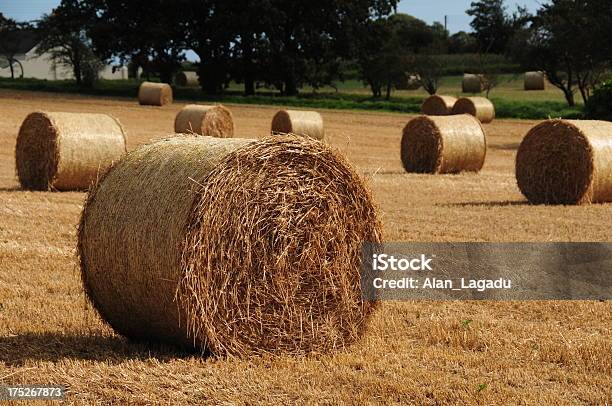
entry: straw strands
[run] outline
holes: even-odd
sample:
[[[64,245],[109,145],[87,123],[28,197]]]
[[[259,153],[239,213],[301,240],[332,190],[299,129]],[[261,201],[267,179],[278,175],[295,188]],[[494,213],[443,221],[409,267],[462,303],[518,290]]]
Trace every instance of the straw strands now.
[[[273,117],[271,129],[272,134],[294,134],[308,137],[319,140],[323,140],[325,137],[324,125],[322,117],[318,112],[312,111],[281,110]]]
[[[190,87],[195,87],[199,86],[199,82],[197,72],[191,71],[183,71],[176,74],[175,79],[175,84],[178,86],[185,87],[189,86]]]
[[[187,105],[179,112],[175,118],[174,128],[176,133],[195,134],[223,138],[229,138],[233,137],[234,129],[233,117],[230,111],[223,106],[193,105]]]
[[[486,154],[486,135],[479,121],[469,115],[456,115],[452,116],[421,116],[409,121],[404,129],[401,144],[401,157],[404,168],[408,172],[438,174],[468,171],[479,172],[484,163]]]
[[[173,103],[173,92],[171,87],[167,84],[163,83],[144,82],[139,86],[138,98],[140,105],[148,105],[161,106]]]
[[[448,115],[452,114],[452,110],[457,98],[452,96],[438,95],[433,95],[425,99],[421,107],[422,114],[435,116]]]
[[[49,112],[33,112],[27,116],[21,125],[17,139],[15,152],[16,170],[21,186],[26,189],[43,190],[64,190],[87,189],[98,176],[102,172],[126,152],[126,134],[118,120],[110,116],[102,114]]]
[[[603,121],[548,120],[532,128],[524,138],[519,148],[516,159],[516,178],[520,190],[532,204],[579,204],[612,201],[612,123]]]
[[[362,301],[360,282],[361,246],[364,241],[380,242],[381,228],[369,189],[344,158],[323,143],[305,138],[286,136],[252,140],[199,137],[176,137],[141,147],[114,166],[89,194],[79,226],[78,245],[83,280],[87,295],[102,316],[116,331],[130,338],[173,342],[217,354],[304,353],[342,348],[359,338],[376,303]]]
[[[531,72],[526,72],[524,78],[524,88],[526,91],[530,91],[545,90],[546,86],[545,76],[543,72],[537,71]]]
[[[482,97],[464,97],[457,100],[453,107],[452,114],[469,114],[475,117],[483,123],[491,123],[495,117],[495,109],[493,104],[489,99]]]

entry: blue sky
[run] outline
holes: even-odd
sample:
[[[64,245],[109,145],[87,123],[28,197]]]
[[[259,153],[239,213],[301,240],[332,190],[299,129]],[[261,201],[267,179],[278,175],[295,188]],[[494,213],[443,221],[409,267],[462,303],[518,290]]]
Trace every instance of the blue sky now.
[[[444,15],[448,15],[448,27],[451,34],[460,30],[469,30],[470,17],[465,14],[472,0],[401,0],[399,4],[399,11],[410,14],[423,20],[429,23],[436,21],[444,22]],[[41,14],[50,12],[59,2],[59,0],[0,0],[0,11],[7,16],[20,21],[37,19]],[[539,3],[545,2],[545,0],[506,0],[507,5],[513,10],[516,4],[525,5],[532,11],[536,10]]]

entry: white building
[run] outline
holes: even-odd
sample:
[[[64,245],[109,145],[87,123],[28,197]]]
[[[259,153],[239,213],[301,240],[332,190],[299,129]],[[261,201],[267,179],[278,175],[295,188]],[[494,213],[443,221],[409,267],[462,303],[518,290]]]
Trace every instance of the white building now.
[[[74,78],[71,68],[61,65],[56,65],[51,59],[50,54],[46,53],[41,55],[37,55],[36,44],[31,41],[23,41],[23,48],[14,56],[20,63],[13,63],[14,73],[15,79],[19,77],[52,80],[65,80]],[[126,66],[118,66],[106,65],[100,73],[100,78],[110,80],[123,80],[128,79],[128,70]],[[0,55],[0,77],[11,78],[11,71],[6,58]]]

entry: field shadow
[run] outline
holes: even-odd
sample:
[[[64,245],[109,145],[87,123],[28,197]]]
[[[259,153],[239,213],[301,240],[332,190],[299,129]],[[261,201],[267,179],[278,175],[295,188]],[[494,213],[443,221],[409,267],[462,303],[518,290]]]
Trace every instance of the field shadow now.
[[[476,202],[468,202],[452,203],[436,204],[436,206],[443,207],[476,207],[480,206],[489,207],[499,207],[522,206],[532,206],[528,201],[512,201],[506,200],[508,201],[498,201]]]
[[[13,186],[15,187],[0,187],[0,192],[12,192],[21,191],[25,191],[25,190],[17,186]]]
[[[129,360],[143,360],[153,358],[162,361],[169,361],[176,358],[182,358],[195,355],[200,355],[200,353],[158,343],[134,342],[118,336],[64,334],[47,332],[45,333],[28,333],[6,337],[0,337],[0,364],[4,363],[9,366],[22,366],[28,361],[48,361],[53,362],[66,359],[93,361],[102,361],[113,364],[119,363]]]

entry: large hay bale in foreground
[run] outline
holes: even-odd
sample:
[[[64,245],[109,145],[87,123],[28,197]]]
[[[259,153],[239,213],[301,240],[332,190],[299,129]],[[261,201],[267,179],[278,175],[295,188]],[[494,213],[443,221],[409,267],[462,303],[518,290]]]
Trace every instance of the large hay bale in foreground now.
[[[176,74],[175,79],[175,84],[178,86],[185,87],[189,86],[190,87],[198,87],[199,85],[198,75],[197,72],[191,71],[183,71]]]
[[[475,117],[483,123],[491,123],[495,117],[495,109],[493,104],[489,99],[482,97],[464,97],[457,100],[453,107],[452,114],[469,114]]]
[[[527,91],[534,91],[545,90],[546,86],[545,82],[545,77],[544,73],[539,71],[533,72],[526,72],[524,79],[524,89]]]
[[[532,128],[524,138],[519,148],[516,159],[516,175],[518,186],[526,198],[533,204],[581,204],[595,202],[612,202],[612,123],[604,121],[592,121],[548,120]]]
[[[448,115],[452,114],[452,110],[457,98],[451,96],[437,95],[433,95],[426,98],[422,105],[421,110],[422,114],[436,116]]]
[[[462,82],[462,93],[482,93],[482,81],[480,75],[468,74],[464,74]]]
[[[223,106],[193,105],[187,105],[176,115],[174,127],[176,133],[195,134],[224,138],[229,138],[233,137],[234,131],[233,117],[230,111]]]
[[[21,186],[26,189],[41,190],[70,190],[87,189],[99,174],[120,158],[126,151],[126,134],[118,120],[108,115],[101,114],[50,112],[33,112],[27,116],[21,125],[17,139],[15,154],[16,170]]]
[[[484,163],[486,154],[486,136],[480,122],[471,115],[455,115],[453,116],[421,116],[410,120],[404,128],[401,144],[401,157],[404,168],[407,172],[422,173],[458,173],[464,171],[479,172]]]
[[[272,134],[294,134],[313,138],[319,140],[323,140],[325,136],[324,125],[322,117],[318,112],[314,111],[280,110],[282,111],[277,112],[273,118],[271,127]]]
[[[142,83],[139,88],[138,96],[139,104],[144,105],[162,106],[173,102],[173,92],[171,87],[165,83],[143,82]]]
[[[379,242],[381,229],[370,192],[346,160],[321,142],[293,136],[252,140],[203,137],[177,137],[141,147],[128,155],[111,169],[88,196],[79,226],[78,245],[83,283],[88,296],[103,318],[119,333],[133,339],[166,341],[218,354],[281,353],[303,353],[341,348],[358,339],[376,303],[362,301],[360,282],[361,246],[364,241]]]

